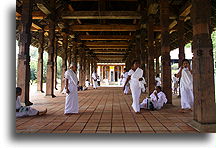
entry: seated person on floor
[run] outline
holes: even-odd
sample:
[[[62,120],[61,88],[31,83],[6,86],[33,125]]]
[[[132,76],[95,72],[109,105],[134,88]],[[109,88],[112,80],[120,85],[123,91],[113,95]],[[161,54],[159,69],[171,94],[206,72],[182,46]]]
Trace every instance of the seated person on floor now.
[[[167,103],[167,99],[165,94],[162,92],[162,88],[160,86],[156,86],[154,91],[150,96],[149,98],[144,99],[142,103],[140,104],[140,108],[149,109],[153,109],[151,110],[155,109],[159,110],[160,109],[164,106],[163,105]],[[152,103],[153,107],[151,105]]]
[[[24,117],[29,116],[42,115],[46,114],[47,110],[47,109],[43,111],[41,111],[41,112],[31,107],[27,106],[22,106],[20,101],[20,97],[22,93],[22,89],[20,87],[16,87],[16,117]]]

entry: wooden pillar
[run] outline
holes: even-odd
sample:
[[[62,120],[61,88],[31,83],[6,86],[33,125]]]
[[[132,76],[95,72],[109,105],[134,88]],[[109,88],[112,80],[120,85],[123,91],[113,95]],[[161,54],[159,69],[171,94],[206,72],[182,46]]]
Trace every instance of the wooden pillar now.
[[[161,35],[161,44],[162,62],[162,84],[163,90],[166,95],[169,104],[172,104],[172,95],[171,78],[171,72],[170,55],[170,48],[169,43],[170,45],[169,36],[169,1],[167,0],[160,0],[160,18],[162,30]]]
[[[87,78],[90,82],[90,77],[91,79],[90,74],[90,60],[89,55],[87,55],[86,64],[86,80]]]
[[[154,40],[154,34],[153,29],[154,23],[153,16],[150,15],[148,18],[148,25],[147,23],[148,31],[148,51],[147,49],[148,53],[148,65],[147,63],[148,69],[148,93],[150,94],[154,91],[155,85],[155,80],[154,63],[154,49],[155,51],[153,42]]]
[[[39,34],[39,43],[38,54],[38,58],[37,73],[37,91],[39,91],[43,93],[44,92],[43,89],[43,61],[44,45],[44,31],[42,30]]]
[[[29,48],[31,41],[31,30],[30,32],[32,21],[32,17],[33,1],[31,0],[23,0],[22,10],[21,23],[20,42],[19,47],[18,62],[17,81],[17,86],[22,88],[22,92],[21,99],[22,102],[25,102],[26,105],[30,105],[31,103],[29,100],[29,91],[30,73],[30,67],[29,62],[30,64]]]
[[[145,28],[141,29],[140,42],[140,47],[141,53],[140,55],[141,69],[145,70],[143,69],[145,69],[145,65],[146,51],[147,53],[145,42],[146,37],[146,33],[147,33],[145,29],[143,29]],[[145,73],[143,74],[144,76],[145,78]]]
[[[63,33],[63,52],[62,61],[62,65],[61,69],[62,67],[61,76],[61,90],[62,92],[65,86],[65,79],[64,75],[67,69],[67,57],[68,43],[68,34],[67,33]]]
[[[76,46],[73,46],[72,51],[71,58],[71,62],[75,63],[77,66],[77,54],[78,54]]]
[[[54,58],[55,46],[54,48],[55,44],[55,13],[54,11],[55,7],[55,0],[50,0],[50,6],[52,9],[52,11],[50,15],[49,16],[49,20],[48,18],[49,24],[49,33],[48,50],[48,57],[47,68],[47,72],[46,89],[46,96],[48,96],[55,97],[54,92]]]
[[[72,55],[71,49],[72,48],[68,47],[69,48],[68,53],[68,64],[70,65],[72,61],[71,58],[72,58],[71,53]]]
[[[135,59],[139,61],[140,61],[141,56],[139,55],[141,55],[140,42],[140,30],[137,30],[136,35],[136,40],[135,53]]]
[[[185,60],[185,55],[184,48],[185,44],[184,43],[184,20],[181,18],[179,18],[177,26],[178,32],[178,38],[179,52],[179,68],[181,65],[184,58]]]
[[[193,46],[192,44],[193,52],[193,78],[194,100],[194,120],[199,122],[203,124],[216,123],[216,119],[215,98],[214,73],[213,54],[213,48],[211,39],[210,28],[209,29],[210,23],[210,13],[211,7],[210,0],[192,0],[192,13],[193,35]],[[214,132],[215,130],[215,124],[214,126]]]
[[[55,47],[54,60],[54,87],[57,91],[57,56],[58,52],[57,54],[58,48],[58,43],[56,38],[55,43]]]

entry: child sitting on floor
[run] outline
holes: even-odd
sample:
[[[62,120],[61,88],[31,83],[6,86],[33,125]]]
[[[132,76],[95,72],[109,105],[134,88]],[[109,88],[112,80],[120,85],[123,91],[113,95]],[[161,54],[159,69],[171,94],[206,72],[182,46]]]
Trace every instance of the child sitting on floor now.
[[[156,109],[158,110],[162,108],[164,104],[168,103],[167,102],[167,99],[165,94],[162,92],[162,88],[160,86],[156,86],[154,91],[150,96],[149,98],[144,99],[142,103],[140,104],[140,108],[149,109],[153,110]],[[150,105],[152,104],[153,106]]]
[[[16,87],[16,117],[24,117],[29,116],[42,115],[46,114],[47,110],[47,109],[41,112],[31,107],[27,106],[22,106],[20,100],[20,96],[22,93],[22,89],[20,87]]]

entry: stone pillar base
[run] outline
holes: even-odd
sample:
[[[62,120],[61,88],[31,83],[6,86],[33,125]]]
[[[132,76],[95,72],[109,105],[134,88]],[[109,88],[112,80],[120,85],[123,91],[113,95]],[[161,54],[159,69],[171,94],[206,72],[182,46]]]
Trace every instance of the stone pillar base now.
[[[194,128],[200,132],[203,133],[216,133],[216,123],[212,124],[202,124],[194,120],[192,121],[189,123],[188,122],[189,126],[190,126]]]

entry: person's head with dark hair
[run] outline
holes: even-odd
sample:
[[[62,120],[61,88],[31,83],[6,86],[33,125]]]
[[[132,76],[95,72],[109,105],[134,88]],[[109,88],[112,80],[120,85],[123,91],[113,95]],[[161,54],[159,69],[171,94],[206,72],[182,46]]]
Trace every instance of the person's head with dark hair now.
[[[86,81],[89,81],[87,78]]]
[[[22,89],[20,87],[16,87],[16,96],[20,96],[22,93]]]
[[[156,77],[160,77],[159,73],[158,75],[157,73]]]
[[[189,60],[185,59],[182,61],[182,64],[183,68],[187,68],[191,65],[190,64]]]
[[[127,69],[125,68],[124,67],[123,72],[127,72]]]
[[[135,71],[139,66],[140,68],[140,62],[137,60],[135,60],[132,62],[132,66]]]
[[[177,77],[177,74],[174,74],[175,77]]]
[[[160,86],[156,86],[155,89],[157,92],[158,94],[161,90],[162,92],[162,87]]]

